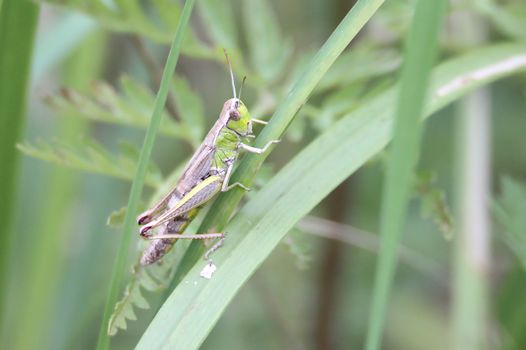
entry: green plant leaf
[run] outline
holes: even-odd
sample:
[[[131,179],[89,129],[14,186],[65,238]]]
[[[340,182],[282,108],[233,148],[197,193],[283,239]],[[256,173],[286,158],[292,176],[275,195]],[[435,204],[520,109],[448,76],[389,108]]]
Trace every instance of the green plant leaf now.
[[[526,185],[507,176],[503,176],[500,181],[501,189],[501,193],[498,198],[492,202],[492,212],[504,229],[502,237],[510,249],[514,252],[521,263],[523,268],[526,269]]]
[[[235,16],[231,4],[221,0],[203,0],[198,3],[198,7],[205,23],[206,23],[205,29],[212,38],[216,46],[227,49],[230,51],[238,49],[238,39]]]
[[[184,79],[180,78],[173,81],[173,91],[177,103],[176,108],[185,130],[192,134],[190,138],[193,142],[194,146],[197,147],[203,137],[205,129],[205,119],[203,102],[199,95],[194,92],[190,87],[189,83]]]
[[[78,145],[53,143],[49,143],[44,141],[38,141],[34,144],[26,143],[17,144],[17,148],[22,152],[30,156],[59,165],[79,170],[106,175],[125,180],[132,180],[132,176],[136,169],[138,158],[137,151],[132,149],[131,145],[126,146],[127,151],[114,155],[109,152],[101,145],[93,140],[85,139]],[[153,163],[148,166],[145,182],[146,184],[153,187],[158,187],[162,181],[162,176],[159,169]]]
[[[420,201],[421,207],[421,216],[424,218],[430,218],[435,223],[445,239],[452,239],[454,232],[454,224],[450,209],[446,201],[445,192],[434,185],[436,175],[428,171],[419,171],[416,175],[416,185],[414,190]]]
[[[271,7],[270,3],[266,0],[248,0],[243,3],[244,15],[243,17],[247,35],[247,40],[250,51],[250,56],[254,70],[268,83],[272,82],[280,75],[291,56],[293,48],[290,40],[286,40],[281,33],[280,26],[276,19],[277,17]]]
[[[255,147],[262,147],[271,140],[280,139],[299,110],[305,103],[317,84],[344,49],[382,3],[384,0],[368,1],[361,0],[355,5],[338,26],[318,52],[297,76],[296,81],[289,92],[277,108],[270,122],[259,134],[255,142]],[[221,195],[212,205],[198,232],[205,232],[212,229],[217,230],[222,230],[234,212],[245,191],[233,189]],[[246,154],[231,179],[232,182],[239,182],[249,186],[254,182],[255,174],[269,153],[258,155]],[[194,242],[190,247],[171,284],[171,290],[178,284],[186,273],[195,263],[203,252],[202,246]]]
[[[229,235],[225,246],[214,254],[214,261],[219,267],[211,280],[204,280],[198,276],[203,264],[195,265],[163,305],[137,345],[137,349],[188,348],[197,348],[204,339],[228,304],[242,285],[295,224],[340,183],[386,146],[391,136],[396,89],[393,88],[359,109],[343,118],[309,145],[280,171],[255,197],[246,204],[226,228]],[[526,68],[526,45],[501,45],[478,50],[440,65],[433,71],[432,97],[425,109],[427,116],[469,91],[502,77]]]
[[[115,304],[115,307],[109,321],[108,333],[112,336],[116,334],[121,329],[126,331],[128,320],[136,320],[134,308],[149,309],[151,306],[142,291],[159,292],[167,288],[167,283],[173,275],[175,268],[182,258],[189,242],[177,242],[169,253],[164,256],[162,261],[148,266],[142,266],[137,262],[132,269],[132,275],[130,280],[125,288],[123,296],[120,301]],[[139,242],[139,251],[142,251],[146,246],[147,242]]]
[[[0,181],[3,187],[0,205],[0,220],[3,224],[0,228],[0,304],[0,328],[8,323],[5,308],[7,300],[10,249],[12,248],[11,240],[13,235],[11,224],[15,201],[16,182],[19,156],[15,146],[21,134],[26,117],[27,97],[34,38],[38,20],[39,7],[32,2],[15,0],[0,1],[0,46],[2,51],[0,56]]]
[[[83,94],[71,89],[62,89],[60,94],[50,96],[46,100],[59,112],[68,115],[83,117],[89,120],[119,125],[124,125],[139,128],[144,128],[148,127],[150,109],[155,99],[154,93],[146,87],[126,76],[121,79],[122,96],[110,85],[104,82],[93,82],[89,94]],[[191,132],[189,125],[175,122],[166,111],[162,111],[163,119],[160,131],[164,135],[177,137],[195,145],[195,132]]]
[[[506,7],[502,5],[497,5],[494,0],[482,0],[474,2],[474,3],[480,12],[489,18],[489,19],[501,33],[517,40],[526,40],[526,6],[523,2],[519,2],[511,6]]]
[[[342,54],[321,81],[316,90],[319,92],[336,87],[344,87],[353,84],[359,83],[369,79],[379,77],[388,73],[392,73],[400,67],[402,59],[399,52],[393,49],[379,49],[364,47],[360,47],[356,50],[351,50]]]
[[[420,143],[422,132],[422,125],[419,121],[423,115],[429,88],[429,79],[438,51],[438,36],[446,12],[447,2],[443,0],[434,1],[418,0],[407,41],[407,46],[404,56],[404,64],[401,75],[399,91],[397,97],[393,130],[393,139],[388,158],[386,174],[384,178],[380,222],[381,247],[376,268],[369,323],[365,347],[369,350],[380,349],[389,298],[397,264],[397,251],[404,227],[408,209],[414,172],[419,158]]]
[[[98,21],[103,26],[113,31],[140,34],[161,43],[169,43],[173,37],[181,15],[181,7],[178,2],[166,0],[157,0],[151,1],[146,5],[137,0],[120,0],[114,1],[92,0],[81,1],[71,0],[45,0],[45,2],[64,7],[87,15]],[[197,35],[193,31],[189,30],[183,42],[182,52],[197,58],[213,58],[215,53],[213,49],[208,47],[198,39]],[[148,11],[144,9],[147,5]]]
[[[126,211],[126,207],[123,207],[119,209],[112,212],[108,217],[106,221],[106,223],[108,226],[116,228],[121,226],[124,222],[125,215]]]

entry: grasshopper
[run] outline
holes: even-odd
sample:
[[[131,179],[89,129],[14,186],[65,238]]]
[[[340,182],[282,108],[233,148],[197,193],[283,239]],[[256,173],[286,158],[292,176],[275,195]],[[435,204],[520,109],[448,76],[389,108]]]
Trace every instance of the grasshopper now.
[[[218,192],[225,192],[235,187],[239,187],[248,191],[248,187],[238,182],[229,183],[233,168],[241,150],[253,153],[262,154],[273,144],[280,140],[271,140],[262,148],[253,147],[242,142],[253,136],[252,123],[266,124],[266,122],[252,118],[247,108],[240,99],[242,87],[237,98],[234,76],[228,55],[225,49],[225,56],[229,67],[233,93],[233,97],[225,102],[218,119],[201,144],[191,158],[174,188],[163,198],[152,207],[138,216],[137,221],[141,226],[140,231],[141,236],[152,241],[143,253],[140,260],[141,265],[147,265],[156,262],[169,251],[177,239],[206,239],[219,238],[220,242],[212,247],[205,255],[206,260],[212,251],[218,248],[224,239],[224,233],[208,233],[193,235],[182,235],[187,226],[196,216],[200,208],[213,198]],[[149,231],[157,227],[161,228],[157,234],[151,235]]]

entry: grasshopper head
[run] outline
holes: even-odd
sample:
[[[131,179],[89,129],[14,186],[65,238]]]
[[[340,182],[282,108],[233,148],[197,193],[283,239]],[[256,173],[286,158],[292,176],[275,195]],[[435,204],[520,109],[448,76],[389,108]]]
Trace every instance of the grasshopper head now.
[[[227,123],[227,127],[232,130],[239,134],[244,136],[252,134],[252,126],[251,117],[249,112],[247,108],[241,100],[237,98],[233,98],[228,100],[229,108],[228,112],[229,118]]]

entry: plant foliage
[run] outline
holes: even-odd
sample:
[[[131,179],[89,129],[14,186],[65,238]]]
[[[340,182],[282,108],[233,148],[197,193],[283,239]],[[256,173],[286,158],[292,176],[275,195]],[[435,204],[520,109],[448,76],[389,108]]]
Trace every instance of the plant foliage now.
[[[240,9],[234,9],[230,3],[219,0],[199,0],[194,24],[189,27],[181,49],[182,54],[193,61],[197,59],[225,67],[222,48],[228,49],[236,76],[247,75],[246,94],[252,117],[264,119],[276,112],[279,120],[265,128],[260,143],[273,132],[278,138],[287,128],[286,141],[303,145],[314,138],[325,140],[335,125],[345,120],[351,132],[341,137],[359,139],[367,129],[371,137],[382,138],[375,146],[381,148],[388,137],[380,131],[366,128],[374,122],[384,131],[389,129],[379,115],[383,114],[386,105],[392,104],[392,93],[396,88],[393,75],[403,63],[398,46],[408,30],[407,24],[413,15],[413,7],[407,2],[388,2],[372,18],[365,16],[357,19],[356,31],[367,22],[373,30],[361,34],[366,40],[357,41],[349,48],[322,62],[327,72],[313,78],[320,63],[312,52],[298,49],[279,23],[276,11],[268,0],[243,0]],[[146,130],[150,122],[151,109],[156,99],[155,91],[134,76],[124,75],[116,87],[105,81],[95,81],[86,94],[67,87],[48,97],[47,102],[59,114],[74,118],[82,118],[95,123]],[[86,14],[110,31],[130,34],[164,47],[172,40],[183,10],[179,2],[167,0],[140,1],[70,0],[47,0],[51,4]],[[130,182],[138,166],[139,150],[128,141],[122,141],[119,150],[114,150],[88,135],[76,144],[54,141],[25,142],[18,145],[19,150],[33,157],[78,170],[110,176]],[[194,263],[192,247],[182,259],[188,245],[179,241],[161,263],[145,268],[135,265],[121,301],[116,305],[110,321],[109,333],[113,335],[120,329],[126,329],[128,320],[135,319],[135,307],[148,308],[153,306],[145,292],[171,291]],[[162,109],[159,133],[173,141],[187,144],[196,149],[211,122],[205,115],[205,97],[192,88],[192,75],[185,78],[178,74],[171,80],[169,98],[175,107]],[[433,186],[431,177],[423,176],[417,182],[416,191],[422,202],[422,213],[435,221],[446,236],[452,235],[453,225],[442,191]],[[501,33],[514,38],[524,38],[521,11],[513,11],[511,6],[504,7],[491,0],[480,1],[476,8],[494,23]],[[177,178],[178,170],[165,177],[155,165],[150,164],[145,179],[146,184],[156,189],[149,202],[172,186]],[[211,223],[225,226],[241,196],[229,194],[221,197],[213,209],[221,208],[206,220],[203,227]],[[249,157],[236,176],[250,178],[261,165]],[[508,190],[498,202],[498,216],[507,215],[511,196]],[[125,211],[110,216],[109,222],[113,225],[123,222]],[[472,58],[464,68],[453,70],[459,77],[479,60]],[[259,191],[249,193],[249,200],[261,201]],[[264,167],[266,179],[274,176],[274,170]],[[216,305],[216,312],[210,317],[217,318],[224,305]],[[310,164],[324,154],[315,154],[312,159],[303,159]],[[218,89],[226,99],[231,91]],[[508,241],[517,243],[517,236],[509,236]],[[304,73],[309,67],[312,75],[306,79]],[[375,36],[374,30],[390,35]],[[517,9],[524,5],[511,1]],[[320,200],[328,187],[319,192]],[[367,6],[365,1],[359,1],[358,6]],[[505,223],[516,222],[507,216]],[[341,180],[335,176],[330,184]],[[138,243],[139,251],[145,245]],[[373,7],[383,2],[375,1]]]
[[[508,176],[503,176],[500,182],[501,192],[500,196],[495,199],[492,203],[492,207],[493,213],[498,221],[504,228],[502,237],[510,249],[514,252],[524,268],[526,269],[526,186],[522,183]]]

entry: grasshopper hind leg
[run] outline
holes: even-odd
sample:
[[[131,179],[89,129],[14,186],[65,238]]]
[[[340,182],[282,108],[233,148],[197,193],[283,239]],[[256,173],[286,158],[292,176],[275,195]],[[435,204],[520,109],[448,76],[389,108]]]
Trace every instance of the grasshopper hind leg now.
[[[142,253],[140,260],[141,265],[149,265],[156,262],[169,252],[177,240],[173,238],[166,238],[154,240],[150,240],[151,234],[142,234],[142,236],[150,241],[150,243],[146,249]],[[195,210],[173,219],[161,225],[160,226],[157,235],[176,234],[180,237],[180,232],[183,232],[189,223],[197,214],[198,210]]]
[[[204,260],[208,261],[207,262],[207,263],[201,271],[200,276],[207,279],[211,279],[213,275],[217,268],[210,257],[211,254],[216,251],[224,244],[225,238],[226,237],[223,237],[210,248],[207,251],[204,255]]]
[[[207,233],[203,234],[187,235],[177,233],[175,234],[162,234],[151,236],[147,236],[146,238],[150,240],[169,239],[182,239],[201,240],[219,238],[224,239],[225,235],[224,233]]]
[[[212,262],[210,255],[216,251],[223,246],[226,236],[227,235],[223,234],[223,238],[222,236],[212,247],[208,249],[204,255],[204,260],[211,264]]]
[[[140,259],[140,264],[144,266],[152,264],[156,262],[169,252],[172,248],[175,242],[175,239],[162,239],[158,240],[152,241],[148,246],[143,252]],[[172,220],[172,221],[162,226],[160,234],[174,233],[179,231],[183,225],[185,225],[184,220]],[[147,239],[150,236],[144,235],[140,235]]]
[[[176,239],[190,239],[194,240],[199,239],[201,240],[218,238],[219,240],[211,247],[204,253],[204,258],[208,263],[210,269],[213,265],[215,271],[215,265],[210,257],[212,253],[213,253],[223,246],[225,239],[225,233],[207,233],[205,234],[188,235],[176,234],[162,234],[148,237],[149,240],[153,240],[161,242],[169,242],[171,247]],[[208,272],[204,274],[208,276]],[[204,277],[209,278],[205,276],[201,275]]]

